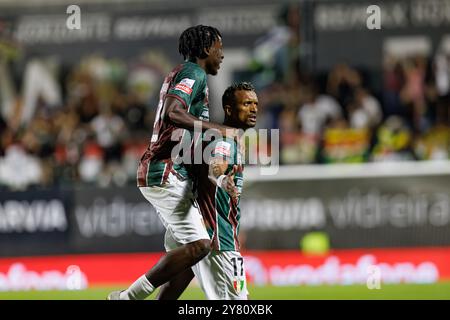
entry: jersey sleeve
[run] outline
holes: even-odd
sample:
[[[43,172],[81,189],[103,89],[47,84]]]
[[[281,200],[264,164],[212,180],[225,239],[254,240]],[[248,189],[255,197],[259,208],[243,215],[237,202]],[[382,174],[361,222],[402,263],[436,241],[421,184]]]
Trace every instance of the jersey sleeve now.
[[[206,86],[206,74],[196,70],[185,68],[178,73],[174,80],[172,85],[167,92],[167,96],[172,96],[179,100],[184,106],[187,110],[191,106],[192,102],[198,99],[198,96],[204,94]]]

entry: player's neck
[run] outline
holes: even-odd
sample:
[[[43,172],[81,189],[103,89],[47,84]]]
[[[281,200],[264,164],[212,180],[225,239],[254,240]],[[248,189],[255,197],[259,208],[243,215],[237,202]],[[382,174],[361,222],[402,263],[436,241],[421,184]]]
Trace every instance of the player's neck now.
[[[193,63],[194,63],[198,65],[206,72],[206,61],[203,59],[193,58],[195,59],[189,59],[186,61]]]
[[[239,124],[235,123],[232,119],[228,118],[224,118],[226,119],[224,120],[223,125],[234,128],[239,129],[241,129],[245,131],[248,128],[243,127]]]

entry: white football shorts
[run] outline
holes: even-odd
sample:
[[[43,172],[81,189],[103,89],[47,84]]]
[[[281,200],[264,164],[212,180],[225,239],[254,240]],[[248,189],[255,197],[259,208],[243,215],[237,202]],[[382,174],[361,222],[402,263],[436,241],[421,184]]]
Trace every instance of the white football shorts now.
[[[196,210],[191,210],[193,196],[192,189],[192,183],[191,179],[181,180],[175,175],[169,172],[168,183],[162,186],[141,187],[139,188],[144,197],[151,203],[156,210],[166,230],[164,243],[166,251],[169,251],[183,245],[202,239],[210,239],[203,221],[201,214]]]
[[[245,267],[243,258],[239,252],[235,251],[212,251],[205,258],[192,267],[192,269],[200,285],[208,300],[248,300],[248,295]]]

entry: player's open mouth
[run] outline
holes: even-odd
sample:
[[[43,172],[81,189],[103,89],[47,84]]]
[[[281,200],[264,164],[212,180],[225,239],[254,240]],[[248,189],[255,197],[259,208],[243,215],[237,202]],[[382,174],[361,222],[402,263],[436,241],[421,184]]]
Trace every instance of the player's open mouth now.
[[[256,122],[256,116],[249,116],[248,120],[249,119],[251,121]]]

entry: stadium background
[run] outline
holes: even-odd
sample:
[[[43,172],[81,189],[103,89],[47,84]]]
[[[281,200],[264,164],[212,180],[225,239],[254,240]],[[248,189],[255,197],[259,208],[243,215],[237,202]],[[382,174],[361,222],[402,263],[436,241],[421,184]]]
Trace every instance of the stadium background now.
[[[216,26],[223,34],[225,59],[218,76],[209,78],[212,120],[221,121],[220,95],[232,81],[249,80],[256,85],[260,102],[257,128],[280,129],[279,170],[276,175],[261,175],[260,166],[248,167],[242,206],[241,237],[252,295],[258,299],[355,299],[450,298],[450,187],[449,180],[450,0],[346,1],[188,1],[77,1],[81,11],[81,30],[69,30],[66,26],[68,1],[20,1],[1,0],[0,11],[0,299],[104,299],[110,288],[127,285],[156,262],[162,252],[164,231],[152,207],[146,203],[135,186],[136,165],[150,137],[159,89],[165,73],[181,60],[177,52],[177,37],[186,27],[201,23]],[[381,30],[367,29],[368,7],[375,4],[381,7]],[[261,138],[253,152],[262,159],[276,155],[273,138],[265,143]],[[203,298],[194,281],[184,298]],[[381,278],[381,289],[372,289]]]

